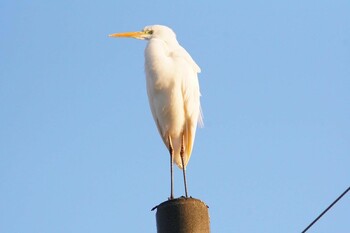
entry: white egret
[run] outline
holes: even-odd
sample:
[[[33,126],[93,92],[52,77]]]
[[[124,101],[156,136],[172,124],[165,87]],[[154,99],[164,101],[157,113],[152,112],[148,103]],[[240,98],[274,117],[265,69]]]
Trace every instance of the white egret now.
[[[183,47],[178,42],[175,34],[170,28],[160,25],[155,25],[151,26],[146,26],[142,31],[134,32],[117,33],[109,35],[111,37],[127,37],[149,41],[145,49],[145,67],[147,90],[151,111],[161,137],[170,154],[171,192],[170,199],[174,199],[173,190],[173,162],[183,171],[183,175],[185,190],[185,196],[188,197],[187,191],[186,174],[186,166],[190,158],[194,141],[197,123],[202,123],[202,119],[200,103],[200,93],[197,73],[201,72],[199,67]]]

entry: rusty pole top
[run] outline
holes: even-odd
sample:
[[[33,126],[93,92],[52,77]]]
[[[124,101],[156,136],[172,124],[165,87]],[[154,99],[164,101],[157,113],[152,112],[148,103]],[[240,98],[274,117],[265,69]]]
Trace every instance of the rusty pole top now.
[[[154,209],[157,209],[156,217],[157,225],[157,233],[210,233],[210,222],[209,217],[208,206],[202,201],[198,199],[192,198],[178,198],[176,199],[168,200],[155,207]]]

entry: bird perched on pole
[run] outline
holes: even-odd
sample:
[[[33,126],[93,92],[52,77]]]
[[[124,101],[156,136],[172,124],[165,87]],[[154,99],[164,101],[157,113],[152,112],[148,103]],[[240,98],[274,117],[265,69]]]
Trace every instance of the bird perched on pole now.
[[[147,91],[151,111],[161,137],[170,154],[171,192],[169,200],[174,198],[173,189],[173,162],[183,171],[183,175],[185,190],[185,195],[187,198],[186,166],[190,158],[193,146],[197,125],[197,123],[202,124],[202,117],[200,103],[200,92],[197,74],[201,72],[199,67],[183,47],[178,43],[175,33],[168,27],[160,25],[154,25],[152,26],[146,26],[143,30],[135,32],[116,33],[108,36],[113,37],[126,37],[144,40],[149,40],[145,50],[145,67]]]

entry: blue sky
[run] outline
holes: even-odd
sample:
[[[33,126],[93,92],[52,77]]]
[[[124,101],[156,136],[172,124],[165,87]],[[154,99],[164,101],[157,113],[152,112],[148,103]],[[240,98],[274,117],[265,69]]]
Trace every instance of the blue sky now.
[[[162,24],[170,26],[177,33],[178,39],[201,67],[200,80],[205,127],[198,130],[193,153],[188,166],[189,195],[204,200],[209,206],[212,232],[300,232],[339,195],[349,186],[350,143],[350,1],[175,1],[171,2],[155,1],[34,1],[2,1],[0,10],[0,232],[12,233],[25,232],[156,232],[155,213],[150,211],[152,207],[166,200],[169,194],[169,177],[168,154],[159,136],[150,113],[145,87],[143,50],[147,42],[130,39],[108,39],[110,33],[139,30],[147,25]],[[308,232],[349,232],[350,197],[349,193]],[[184,194],[180,169],[175,169],[175,197]]]

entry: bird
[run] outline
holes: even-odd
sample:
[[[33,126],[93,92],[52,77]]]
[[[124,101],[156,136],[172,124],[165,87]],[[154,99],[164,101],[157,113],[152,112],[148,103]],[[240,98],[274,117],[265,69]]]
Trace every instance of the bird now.
[[[202,71],[200,68],[185,49],[181,46],[177,40],[176,35],[172,29],[163,25],[152,25],[145,27],[140,31],[116,33],[108,35],[109,37],[124,38],[133,38],[148,41],[144,52],[145,62],[146,85],[149,104],[155,124],[162,139],[170,154],[170,179],[171,187],[169,200],[174,199],[174,189],[173,166],[174,163],[182,170],[185,193],[185,197],[188,198],[187,182],[186,175],[186,168],[192,152],[197,126],[203,126],[203,119],[200,101],[201,96],[198,78],[198,74]]]

